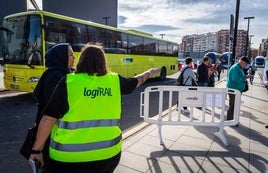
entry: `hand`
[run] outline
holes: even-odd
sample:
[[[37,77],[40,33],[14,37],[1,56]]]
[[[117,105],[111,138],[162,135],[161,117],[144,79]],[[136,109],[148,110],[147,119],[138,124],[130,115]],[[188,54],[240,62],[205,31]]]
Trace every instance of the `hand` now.
[[[154,77],[155,75],[161,71],[160,68],[153,68],[148,70],[150,74],[150,77]]]
[[[253,75],[250,74],[246,75],[246,77],[247,79],[253,77],[251,76]]]
[[[31,167],[33,170],[33,166],[31,160],[35,160],[40,163],[40,168],[44,166],[43,156],[42,152],[41,154],[31,154],[29,160],[28,160]]]

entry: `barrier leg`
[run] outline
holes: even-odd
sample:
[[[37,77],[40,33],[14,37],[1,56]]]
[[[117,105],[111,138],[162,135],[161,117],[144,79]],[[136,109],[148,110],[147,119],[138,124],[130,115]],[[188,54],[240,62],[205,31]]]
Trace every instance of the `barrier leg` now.
[[[162,138],[162,125],[160,124],[158,124],[158,130],[160,141],[160,145],[163,145],[164,144]]]
[[[229,146],[229,143],[224,133],[224,131],[223,127],[221,127],[218,132],[213,133],[222,141],[225,146]]]

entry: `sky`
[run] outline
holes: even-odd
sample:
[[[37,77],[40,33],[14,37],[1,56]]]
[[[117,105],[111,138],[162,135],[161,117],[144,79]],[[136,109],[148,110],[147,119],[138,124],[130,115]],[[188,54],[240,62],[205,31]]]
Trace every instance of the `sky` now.
[[[222,29],[230,29],[230,16],[232,13],[235,17],[236,11],[236,6],[237,0],[118,0],[118,28],[125,29],[134,29],[152,34],[156,37],[161,38],[160,34],[165,34],[162,38],[176,42],[181,43],[182,36],[194,34],[204,34],[210,32],[216,32]],[[262,39],[268,38],[268,0],[240,0],[240,5],[238,25],[238,29],[247,30],[248,24],[248,20],[244,19],[244,17],[250,17],[254,16],[255,18],[250,20],[249,29],[249,35],[253,35],[251,42],[251,47],[258,48]],[[36,0],[39,5],[42,0]]]
[[[237,0],[146,0],[148,1],[140,0],[118,0],[118,28],[125,29],[134,29],[150,33],[157,37],[161,38],[160,34],[165,34],[162,38],[181,43],[182,36],[194,34],[204,34],[210,32],[217,32],[218,30],[230,28],[230,16],[232,13],[235,17]],[[258,48],[262,39],[266,39],[268,36],[268,0],[240,0],[240,8],[239,12],[238,29],[248,30],[248,20],[243,17],[255,17],[254,19],[250,19],[249,28],[249,35],[253,35],[251,42],[251,47]]]

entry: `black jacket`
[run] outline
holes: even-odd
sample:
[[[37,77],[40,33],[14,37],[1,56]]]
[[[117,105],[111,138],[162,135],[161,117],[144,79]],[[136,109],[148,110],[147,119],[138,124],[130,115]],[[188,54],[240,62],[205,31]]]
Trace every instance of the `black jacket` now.
[[[42,112],[48,101],[53,91],[53,90],[60,80],[66,74],[70,72],[70,71],[67,66],[68,66],[68,48],[69,44],[67,43],[62,43],[54,46],[46,52],[45,58],[46,60],[46,67],[48,68],[42,75],[35,89],[34,88],[33,96],[36,101],[37,101],[38,105],[37,115],[35,121],[37,125],[38,125],[42,117]]]
[[[197,70],[198,78],[198,82],[209,82],[208,69],[208,67],[203,63],[202,63],[198,66]]]

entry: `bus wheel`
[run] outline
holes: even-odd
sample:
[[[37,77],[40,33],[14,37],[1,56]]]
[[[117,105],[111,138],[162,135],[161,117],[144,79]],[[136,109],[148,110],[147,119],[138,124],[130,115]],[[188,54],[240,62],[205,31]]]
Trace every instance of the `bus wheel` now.
[[[165,80],[166,78],[166,68],[164,67],[161,68],[160,76],[160,80]]]

